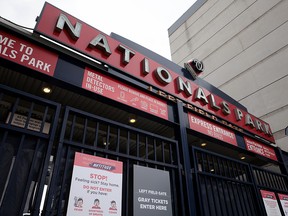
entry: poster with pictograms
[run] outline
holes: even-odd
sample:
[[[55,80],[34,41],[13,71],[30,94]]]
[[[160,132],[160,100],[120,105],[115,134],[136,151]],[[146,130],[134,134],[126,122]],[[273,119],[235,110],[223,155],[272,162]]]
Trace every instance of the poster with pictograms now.
[[[67,215],[80,216],[119,216],[121,215],[122,185],[122,175],[123,167],[122,162],[108,159],[86,154],[76,152],[75,157],[71,182],[69,198],[67,210]]]
[[[277,200],[276,196],[274,192],[264,190],[260,190],[260,191],[265,208],[267,215],[268,216],[282,216]]]

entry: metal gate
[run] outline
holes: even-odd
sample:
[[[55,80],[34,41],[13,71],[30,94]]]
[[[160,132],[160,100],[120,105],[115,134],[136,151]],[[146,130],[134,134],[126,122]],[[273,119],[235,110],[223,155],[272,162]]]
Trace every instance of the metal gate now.
[[[75,152],[79,152],[110,159],[123,161],[122,215],[129,216],[133,216],[133,165],[135,164],[169,171],[170,175],[171,188],[173,208],[173,215],[185,215],[185,210],[183,202],[182,181],[178,148],[178,142],[162,137],[99,117],[67,106],[65,113],[55,164],[55,167],[46,205],[45,211],[42,215],[66,215]]]
[[[273,192],[279,192],[287,194],[287,176],[265,170],[255,166],[252,166],[246,163],[229,158],[197,148],[192,148],[195,180],[197,185],[198,201],[200,208],[201,215],[218,216],[245,216],[266,215],[264,205],[260,193],[260,189],[266,189]]]
[[[0,168],[1,172],[0,179],[0,215],[22,215],[26,213],[29,215],[34,213],[39,215],[39,212],[44,185],[48,177],[47,174],[50,156],[60,108],[58,104],[21,92],[0,85]]]
[[[278,201],[278,205],[282,215],[287,215],[287,206],[286,209],[283,209],[280,199],[280,194],[285,195],[287,196],[288,192],[288,179],[286,175],[284,175],[266,170],[258,167],[252,166],[251,166],[253,174],[253,176],[255,180],[256,188],[257,186],[258,191],[263,190],[270,193],[272,192],[273,195],[275,195],[275,199]]]

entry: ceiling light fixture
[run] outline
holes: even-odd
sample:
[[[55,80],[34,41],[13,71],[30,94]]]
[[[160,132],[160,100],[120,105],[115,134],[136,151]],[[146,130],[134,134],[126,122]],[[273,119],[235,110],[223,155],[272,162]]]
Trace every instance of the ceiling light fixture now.
[[[133,124],[136,123],[137,119],[136,120],[136,115],[132,114],[130,114],[129,117],[129,123]]]
[[[246,158],[247,157],[243,154],[239,154],[240,161],[241,160],[245,160]]]
[[[50,94],[52,91],[51,87],[47,86],[43,86],[42,91],[46,94]]]
[[[201,147],[205,147],[207,144],[208,143],[203,143],[202,142]]]
[[[110,137],[104,136],[103,136],[102,139],[102,144],[105,146],[111,144],[109,143]],[[107,139],[108,137],[108,141],[107,143]]]

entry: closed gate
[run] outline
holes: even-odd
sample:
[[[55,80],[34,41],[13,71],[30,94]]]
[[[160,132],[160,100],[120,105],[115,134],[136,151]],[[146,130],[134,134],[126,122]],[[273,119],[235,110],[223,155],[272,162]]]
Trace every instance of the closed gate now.
[[[281,201],[281,196],[285,195],[285,197],[282,201],[287,202],[288,190],[288,181],[287,176],[277,173],[269,171],[266,170],[258,167],[252,166],[251,165],[253,174],[258,191],[264,191],[264,195],[266,192],[266,198],[267,196],[267,192],[269,193],[268,197],[272,195],[278,201],[278,205],[282,215],[286,215],[288,214],[287,209],[287,204],[285,204],[285,209],[283,209]],[[261,199],[265,198],[265,194],[263,198],[261,193]],[[266,202],[270,203],[271,199]]]
[[[53,142],[55,132],[60,108],[58,104],[2,86],[0,86],[0,168],[1,172],[0,179],[0,215],[7,216],[22,215],[26,213],[29,215],[34,213],[39,215],[39,212],[44,185],[48,177],[47,173]]]
[[[173,215],[187,215],[185,200],[186,192],[183,192],[182,169],[177,141],[169,139],[88,113],[69,107],[65,109],[62,118],[62,129],[57,130],[61,106],[56,103],[6,87],[0,85],[0,215],[66,215],[75,153],[79,152],[123,162],[122,215],[133,216],[133,164],[168,171],[170,175]],[[240,216],[266,215],[261,195],[260,190],[273,191],[279,201],[278,194],[288,194],[287,176],[276,173],[197,148],[191,148],[192,152],[191,162],[195,181],[195,189],[198,197],[196,201],[199,208],[199,215]]]
[[[73,166],[75,153],[78,152],[124,162],[123,163],[122,215],[129,216],[133,216],[133,164],[169,171],[170,175],[171,188],[173,207],[173,215],[185,215],[183,203],[182,181],[178,149],[178,142],[149,133],[96,116],[73,108],[67,107],[65,113],[55,164],[53,176],[47,199],[45,210],[42,215],[66,215]],[[157,176],[151,176],[151,178],[157,178]]]
[[[197,148],[192,148],[193,155],[194,173],[197,187],[198,199],[201,215],[217,216],[245,216],[266,215],[264,205],[260,193],[260,189],[266,189],[273,192],[279,192],[287,194],[287,177],[283,175],[269,171],[235,160]]]

